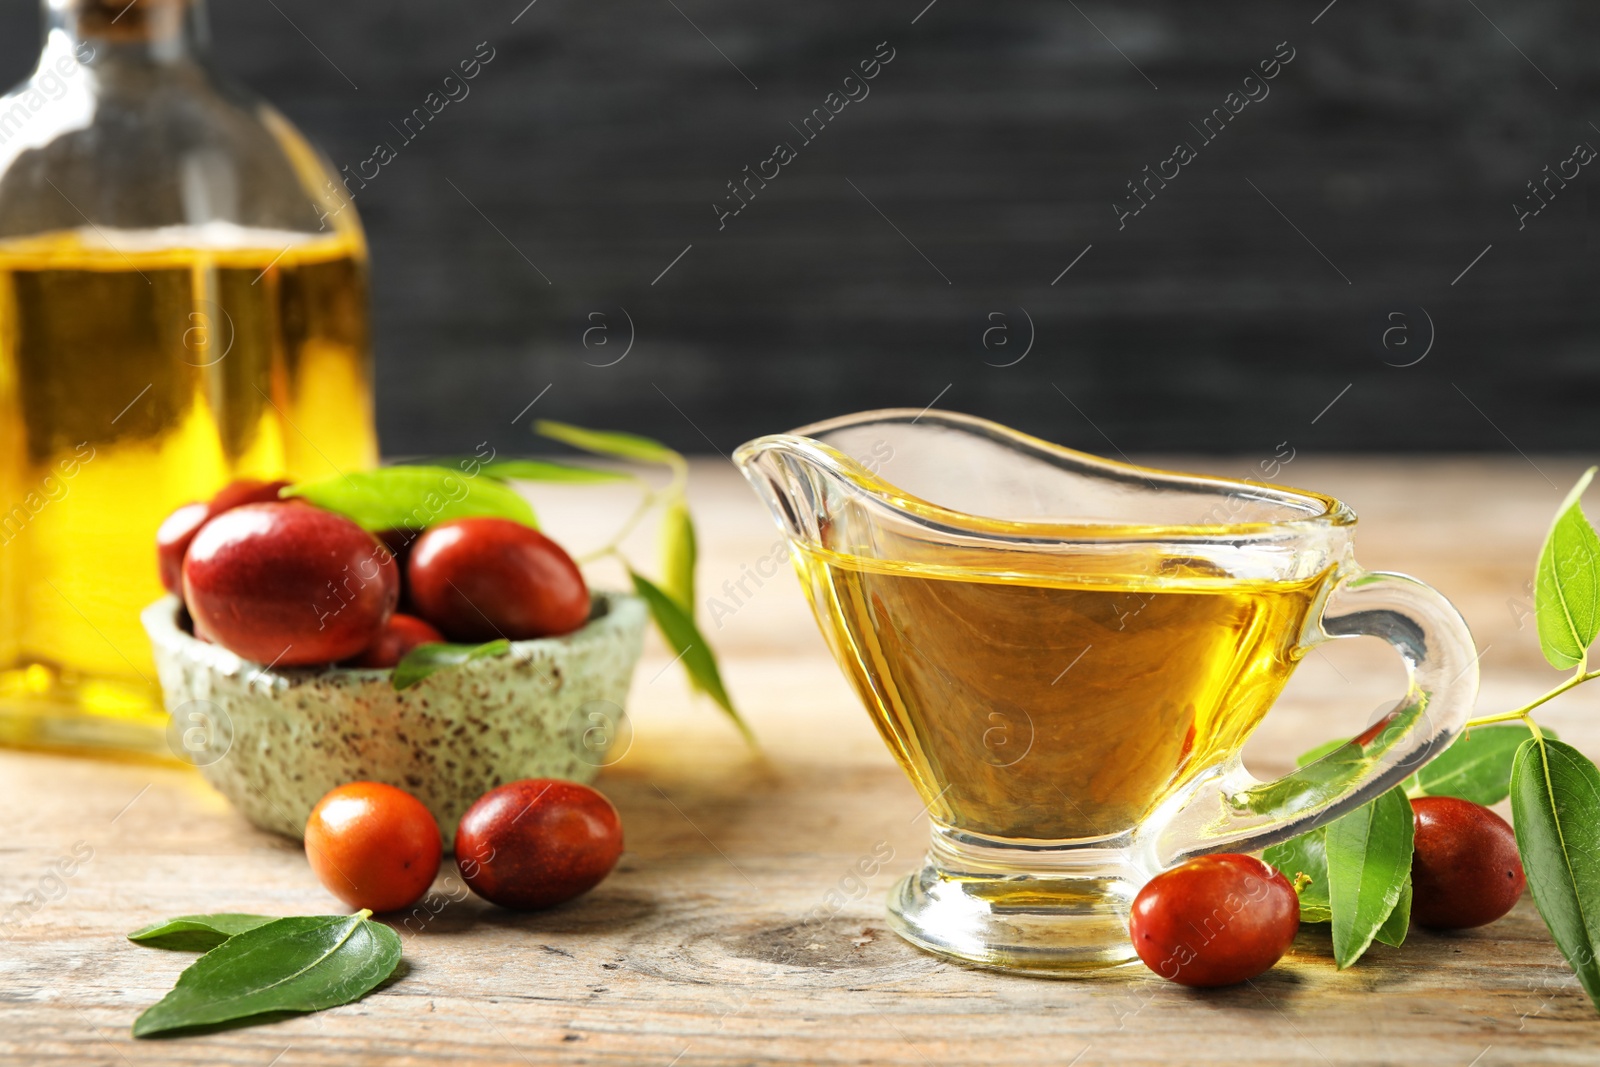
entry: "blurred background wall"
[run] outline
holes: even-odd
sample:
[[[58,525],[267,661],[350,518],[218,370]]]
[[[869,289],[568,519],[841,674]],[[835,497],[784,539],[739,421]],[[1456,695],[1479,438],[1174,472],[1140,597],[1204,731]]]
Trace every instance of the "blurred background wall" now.
[[[1600,9],[1567,0],[1251,0],[1204,4],[1171,0],[619,1],[211,0],[216,64],[287,112],[337,164],[374,177],[354,187],[373,251],[380,432],[388,455],[462,451],[532,410],[537,415],[652,434],[690,451],[726,453],[747,437],[862,407],[931,405],[990,416],[1092,451],[1204,450],[1273,455],[1278,449],[1593,450],[1600,441],[1600,310],[1596,294]],[[0,76],[21,78],[37,50],[37,12],[27,0],[8,0],[0,14]],[[476,58],[476,78],[445,80]]]

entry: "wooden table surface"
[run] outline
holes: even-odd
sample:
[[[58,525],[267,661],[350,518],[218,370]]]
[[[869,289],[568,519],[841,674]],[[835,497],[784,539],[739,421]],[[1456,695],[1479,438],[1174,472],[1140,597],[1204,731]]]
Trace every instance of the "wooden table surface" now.
[[[698,463],[693,488],[703,550],[701,590],[734,610],[701,620],[722,655],[729,686],[762,740],[766,759],[753,758],[712,705],[695,701],[659,646],[650,650],[633,683],[631,750],[598,781],[623,814],[628,848],[616,872],[587,898],[541,915],[504,912],[473,898],[445,903],[428,923],[404,931],[404,977],[356,1004],[275,1024],[177,1040],[132,1042],[130,1022],[169,988],[190,956],[137,947],[122,935],[155,919],[195,912],[323,913],[344,910],[315,881],[297,843],[254,830],[190,770],[19,752],[0,752],[0,851],[0,1062],[303,1064],[789,1063],[998,1064],[1443,1064],[1596,1063],[1600,1024],[1526,897],[1504,921],[1450,937],[1414,931],[1403,950],[1377,946],[1349,972],[1335,972],[1325,927],[1303,930],[1290,956],[1251,985],[1201,993],[1171,985],[1138,968],[1080,983],[1031,979],[963,968],[915,951],[885,929],[885,888],[921,860],[927,819],[827,655],[787,568],[731,603],[722,586],[774,552],[776,531],[728,465]],[[1538,654],[1526,584],[1549,516],[1580,468],[1566,459],[1300,459],[1282,479],[1339,495],[1362,514],[1357,553],[1367,567],[1404,570],[1435,584],[1464,611],[1483,653],[1481,711],[1502,709],[1544,690],[1556,677]],[[1401,672],[1388,650],[1353,640],[1310,655],[1246,752],[1257,774],[1280,773],[1310,743],[1357,730],[1397,691]],[[537,492],[549,528],[576,549],[599,542],[628,505],[609,488]],[[1600,753],[1600,685],[1552,703],[1544,719],[1589,753]],[[1240,475],[1252,461],[1211,458],[1184,467]],[[864,885],[853,871],[876,851],[894,857]],[[83,859],[67,877],[48,873],[74,852]],[[456,886],[448,861],[435,892]],[[650,564],[649,543],[637,540],[635,558]]]

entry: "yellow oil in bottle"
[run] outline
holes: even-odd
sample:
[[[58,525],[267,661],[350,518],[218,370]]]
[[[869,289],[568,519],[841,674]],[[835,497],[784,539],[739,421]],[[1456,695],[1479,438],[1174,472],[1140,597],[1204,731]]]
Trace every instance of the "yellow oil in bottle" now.
[[[177,505],[206,498],[235,476],[310,478],[371,466],[378,454],[372,422],[366,252],[357,233],[326,237],[210,224],[135,232],[93,228],[0,242],[0,744],[162,751],[165,719],[139,611],[161,595],[153,539],[160,522]]]
[[[1002,838],[1055,841],[1113,837],[1130,829],[1196,774],[1237,750],[1268,710],[1300,658],[1296,642],[1326,575],[1295,581],[1239,581],[1174,560],[1143,576],[1141,561],[1096,557],[1059,560],[1063,573],[1049,574],[1050,556],[988,552],[966,561],[956,549],[941,549],[939,563],[882,561],[802,547],[794,558],[824,633],[885,738],[936,819],[959,829]]]

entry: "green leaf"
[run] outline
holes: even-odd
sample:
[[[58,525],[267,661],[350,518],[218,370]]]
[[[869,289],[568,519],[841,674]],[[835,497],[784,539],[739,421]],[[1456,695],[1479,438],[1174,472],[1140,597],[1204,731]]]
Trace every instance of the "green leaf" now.
[[[692,619],[695,613],[695,571],[697,556],[697,541],[692,519],[686,503],[680,498],[672,501],[664,510],[659,531],[662,579],[661,586]]]
[[[127,935],[130,940],[157,948],[206,952],[225,941],[232,936],[274,921],[274,917],[239,913],[217,913],[197,915],[185,915],[147,926]]]
[[[1264,861],[1278,869],[1293,883],[1302,872],[1312,880],[1299,890],[1300,918],[1304,923],[1329,922],[1332,916],[1329,894],[1328,869],[1326,855],[1326,828],[1319,828],[1308,833],[1266,849],[1263,854]]]
[[[638,595],[646,601],[653,619],[668,644],[678,655],[693,683],[709,695],[730,717],[751,746],[756,744],[753,734],[732,703],[723,684],[714,654],[693,620],[670,595],[648,579],[630,570],[632,581]]]
[[[480,464],[480,473],[493,478],[572,484],[594,484],[633,480],[633,476],[626,472],[601,468],[570,465],[531,459],[509,459]]]
[[[517,493],[495,479],[469,477],[461,471],[439,466],[391,466],[297,484],[283,491],[284,496],[300,497],[318,506],[345,515],[370,532],[404,528],[415,531],[453,519],[482,516],[508,519],[535,527],[538,521],[530,504]]]
[[[1600,770],[1579,751],[1560,741],[1531,739],[1517,751],[1512,773],[1510,797],[1517,844],[1533,899],[1560,951],[1572,967],[1591,1001],[1600,1009],[1600,865]]]
[[[1409,879],[1413,845],[1413,812],[1403,793],[1393,788],[1370,803],[1338,819],[1327,827],[1326,850],[1329,869],[1329,893],[1332,911],[1332,936],[1337,966],[1342,970],[1358,960],[1395,908]]]
[[[1414,701],[1394,709],[1371,724],[1359,734],[1351,738],[1330,740],[1303,752],[1296,759],[1296,767],[1303,767],[1342,749],[1348,749],[1334,763],[1356,763],[1370,759],[1372,754],[1386,752],[1399,740],[1411,723],[1415,721],[1421,706]]]
[[[315,1011],[357,1000],[391,975],[400,959],[401,942],[394,930],[368,920],[369,911],[347,916],[304,916],[278,919],[231,937],[187,967],[166,997],[140,1015],[131,1029],[135,1037],[243,1020],[270,1013]]]
[[[475,660],[505,654],[510,650],[510,642],[505,639],[499,639],[477,645],[435,643],[420,645],[410,651],[393,669],[392,686],[398,692],[417,684],[438,670]]]
[[[1413,889],[1411,880],[1408,873],[1400,897],[1387,918],[1375,934],[1375,940],[1392,947],[1402,947],[1408,933]]]
[[[534,424],[534,431],[544,437],[560,441],[578,449],[595,454],[678,466],[683,463],[683,457],[663,444],[650,438],[618,431],[597,431],[548,420],[537,420]]]
[[[1580,497],[1597,471],[1592,466],[1579,480],[1560,507],[1539,555],[1535,579],[1535,609],[1540,645],[1548,661],[1558,669],[1569,669],[1584,662],[1586,651],[1600,631],[1600,538],[1581,510]]]
[[[1335,751],[1348,744],[1354,743],[1347,739],[1334,739],[1319,745],[1300,754],[1296,759],[1296,767],[1302,767]]]
[[[1296,770],[1278,779],[1240,792],[1229,799],[1233,806],[1257,813],[1293,811],[1334,800],[1347,793],[1359,779],[1370,772],[1374,764],[1394,748],[1423,713],[1425,701],[1411,698],[1360,736],[1366,740],[1332,741],[1313,749],[1301,756]]]
[[[1476,727],[1461,736],[1443,753],[1418,771],[1416,778],[1419,790],[1426,795],[1458,797],[1487,807],[1505,799],[1509,793],[1513,762],[1517,749],[1533,735],[1528,727],[1520,723]]]

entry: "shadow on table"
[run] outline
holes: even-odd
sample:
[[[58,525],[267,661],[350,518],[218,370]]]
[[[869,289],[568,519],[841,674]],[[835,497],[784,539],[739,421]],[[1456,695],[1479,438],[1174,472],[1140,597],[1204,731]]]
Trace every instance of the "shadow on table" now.
[[[655,898],[611,887],[608,882],[568,902],[538,911],[519,911],[502,907],[465,892],[458,872],[451,870],[441,876],[442,892],[437,888],[407,913],[393,913],[379,917],[404,938],[458,935],[486,926],[525,931],[529,933],[561,935],[600,934],[626,929],[651,920],[659,909]]]

